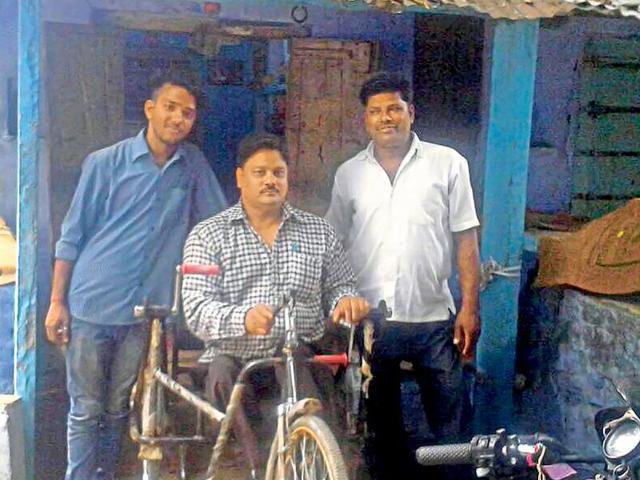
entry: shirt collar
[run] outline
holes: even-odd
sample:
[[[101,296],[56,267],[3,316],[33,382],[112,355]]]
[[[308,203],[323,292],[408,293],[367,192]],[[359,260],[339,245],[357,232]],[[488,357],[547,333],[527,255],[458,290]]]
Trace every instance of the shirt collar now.
[[[146,133],[148,129],[144,128],[137,134],[133,141],[132,146],[132,154],[131,161],[134,162],[139,159],[146,155],[151,155],[146,139]],[[165,167],[172,163],[180,158],[184,158],[184,147],[181,143],[172,157],[166,163]]]
[[[411,160],[415,155],[420,145],[420,141],[416,133],[412,131],[411,136],[412,139],[410,147],[402,161],[401,166]],[[375,162],[377,163],[374,153],[374,144],[371,140],[365,150],[366,154],[364,157],[364,160]]]
[[[229,214],[228,219],[229,223],[234,223],[240,221],[244,221],[248,222],[248,217],[247,219],[246,213],[242,205],[241,201],[239,201],[229,209]],[[288,202],[285,202],[283,206],[283,212],[282,223],[292,219],[299,222],[303,222],[304,218],[297,209],[293,208]]]

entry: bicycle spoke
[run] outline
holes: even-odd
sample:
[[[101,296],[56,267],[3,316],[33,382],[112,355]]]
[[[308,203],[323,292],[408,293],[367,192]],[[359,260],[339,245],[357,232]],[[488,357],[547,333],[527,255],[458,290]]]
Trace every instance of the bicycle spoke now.
[[[295,441],[291,446],[291,451],[290,451],[288,460],[289,468],[293,476],[292,480],[298,480],[297,468],[296,463],[297,465],[297,458],[296,460],[298,450],[298,446]]]
[[[314,468],[314,472],[317,472],[316,479],[319,480],[328,480],[328,472],[326,468],[325,460],[324,455],[320,451],[320,460],[321,461],[317,462],[318,458],[318,444],[314,441],[314,454],[313,458]]]
[[[310,462],[311,471],[313,472],[313,479],[315,480],[319,477],[317,477],[318,469],[316,464],[318,452],[318,446],[317,442],[313,441],[312,447],[313,446]]]
[[[304,477],[303,475],[303,480],[310,480],[311,478],[309,471],[309,467],[307,447],[307,437],[305,434],[303,437],[302,449],[303,455],[302,454],[303,467]]]

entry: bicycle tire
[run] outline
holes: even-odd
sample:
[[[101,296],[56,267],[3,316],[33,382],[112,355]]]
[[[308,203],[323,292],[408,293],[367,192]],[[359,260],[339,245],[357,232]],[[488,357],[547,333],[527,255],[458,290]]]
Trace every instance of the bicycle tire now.
[[[291,480],[295,478],[313,480],[348,480],[348,474],[344,459],[334,435],[324,420],[314,415],[305,415],[295,420],[291,426],[287,440],[285,478],[276,478],[277,462],[277,437],[272,443],[265,476],[265,480]],[[317,464],[314,459],[320,459]],[[307,457],[311,455],[311,460]]]

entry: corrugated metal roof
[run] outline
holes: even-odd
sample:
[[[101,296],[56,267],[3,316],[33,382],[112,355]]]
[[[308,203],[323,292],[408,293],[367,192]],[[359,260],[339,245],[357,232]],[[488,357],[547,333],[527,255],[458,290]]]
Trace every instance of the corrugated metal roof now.
[[[421,7],[427,9],[432,9],[444,6],[453,6],[461,8],[469,8],[497,19],[506,19],[517,20],[545,18],[568,14],[575,9],[595,11],[604,14],[619,14],[623,16],[633,16],[640,19],[640,0],[336,0],[342,3],[347,3],[357,1],[363,1],[373,7],[396,13],[403,11],[407,7]]]
[[[634,17],[640,20],[640,0],[564,0],[575,5],[577,9],[595,11],[606,14],[616,13],[626,17]]]

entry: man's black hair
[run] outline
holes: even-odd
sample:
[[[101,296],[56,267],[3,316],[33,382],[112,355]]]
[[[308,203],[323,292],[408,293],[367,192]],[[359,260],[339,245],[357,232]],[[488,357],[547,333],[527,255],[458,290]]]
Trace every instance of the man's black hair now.
[[[199,103],[201,93],[198,79],[195,74],[189,72],[185,72],[174,70],[166,70],[164,71],[158,71],[151,75],[148,83],[149,93],[149,98],[155,101],[159,91],[162,87],[168,84],[184,88],[186,90],[196,99],[196,103]]]
[[[260,150],[274,150],[279,152],[286,163],[288,163],[288,154],[285,142],[283,138],[272,134],[261,132],[248,135],[241,140],[238,146],[236,160],[237,167],[243,167],[247,160],[257,152]]]
[[[383,72],[379,72],[370,77],[361,87],[359,95],[360,100],[363,106],[366,106],[368,100],[371,96],[383,93],[391,93],[398,92],[403,100],[408,103],[413,103],[413,91],[409,81],[401,75],[395,73]]]

